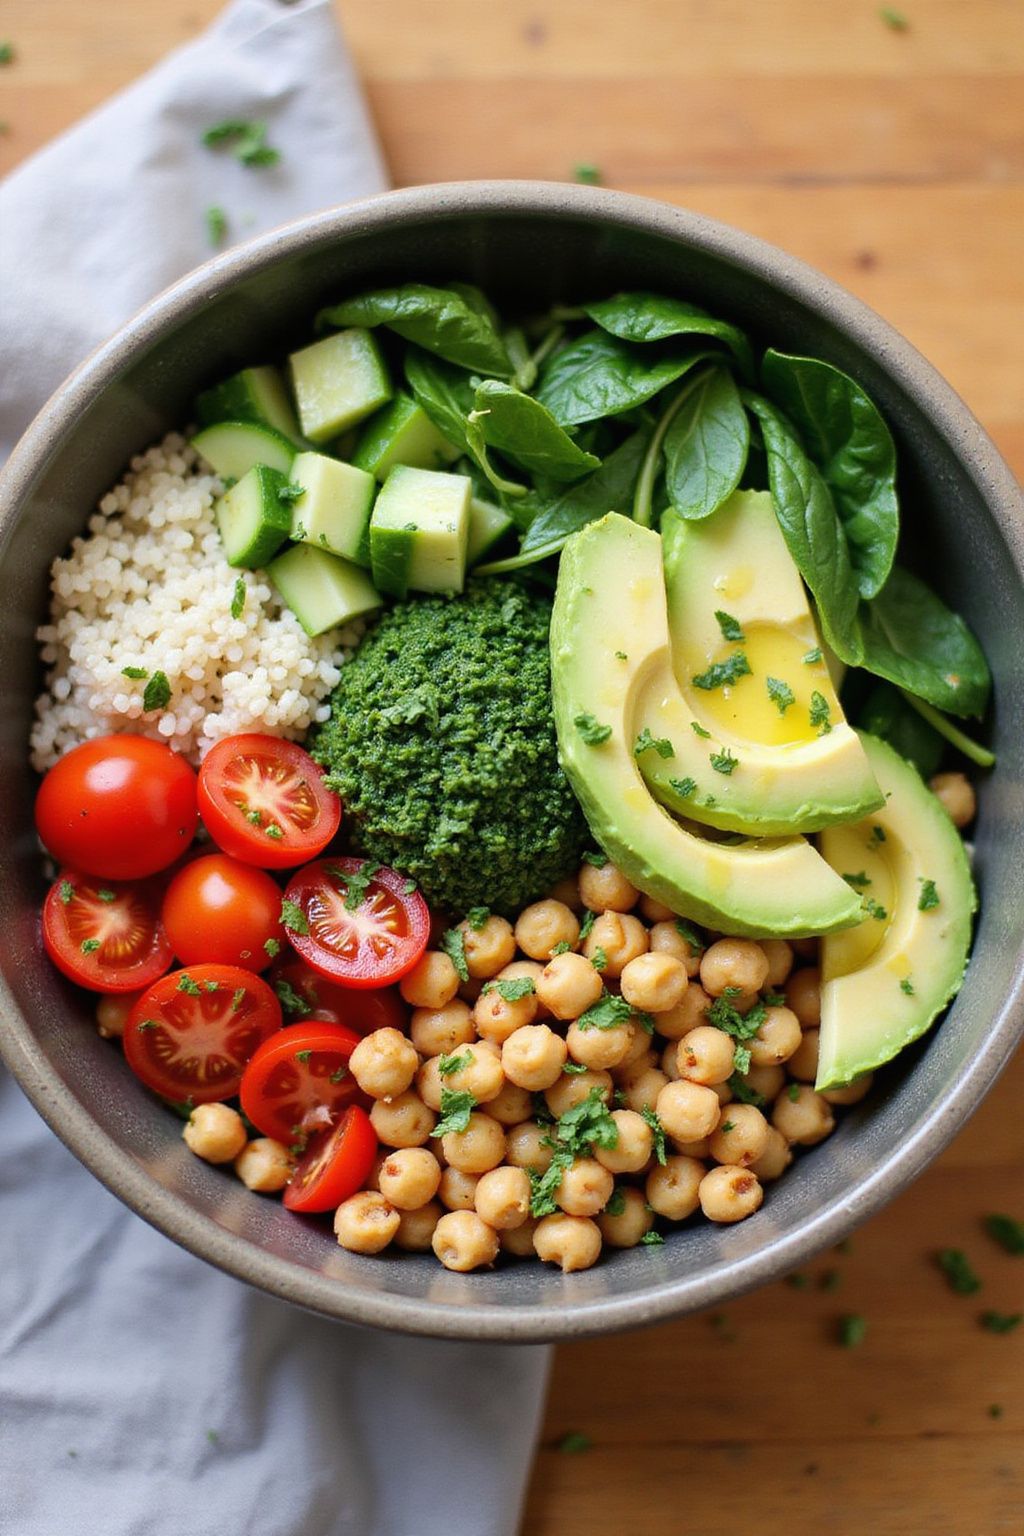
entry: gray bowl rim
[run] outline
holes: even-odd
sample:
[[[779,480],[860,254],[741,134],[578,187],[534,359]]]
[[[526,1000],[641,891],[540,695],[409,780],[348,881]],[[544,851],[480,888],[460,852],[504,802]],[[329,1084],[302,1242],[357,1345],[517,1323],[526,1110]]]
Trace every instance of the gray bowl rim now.
[[[27,492],[58,451],[80,415],[140,354],[231,285],[299,251],[402,224],[474,217],[533,216],[546,221],[567,217],[597,226],[617,225],[679,242],[744,270],[824,317],[877,360],[936,427],[979,487],[1024,582],[1024,498],[999,451],[953,388],[892,326],[838,284],[783,250],[734,227],[656,200],[599,188],[541,181],[471,181],[418,186],[328,208],[270,231],[202,264],[152,300],[83,362],[44,404],[0,473],[0,545],[5,542]],[[1024,960],[1017,956],[1013,984],[981,1050],[890,1160],[850,1190],[849,1197],[749,1255],[727,1261],[712,1273],[678,1277],[641,1292],[588,1300],[567,1299],[539,1308],[444,1304],[385,1293],[353,1295],[338,1281],[262,1251],[216,1224],[130,1159],[50,1068],[2,975],[0,979],[0,1054],[41,1116],[80,1161],[131,1209],[178,1244],[237,1278],[314,1312],[360,1325],[435,1337],[527,1343],[582,1337],[652,1324],[729,1299],[770,1282],[837,1242],[911,1183],[952,1139],[1007,1065],[1024,1025]]]

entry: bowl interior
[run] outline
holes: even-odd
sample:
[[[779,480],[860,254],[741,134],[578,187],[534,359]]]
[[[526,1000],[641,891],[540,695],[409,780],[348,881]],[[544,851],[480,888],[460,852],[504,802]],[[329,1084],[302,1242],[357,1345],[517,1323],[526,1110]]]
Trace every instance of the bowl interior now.
[[[163,297],[86,365],[52,402],[8,468],[0,540],[0,673],[6,684],[0,726],[0,963],[7,1057],[43,1113],[79,1156],[141,1214],[205,1257],[287,1298],[339,1317],[414,1331],[518,1339],[563,1336],[648,1322],[763,1282],[830,1242],[901,1187],[952,1135],[1004,1064],[1019,1032],[1013,1011],[1024,932],[1024,861],[1022,854],[1024,675],[1013,652],[1024,622],[1019,496],[997,454],[946,385],[884,324],[831,284],[767,246],[676,210],[587,189],[473,186],[398,194],[320,216],[219,259]],[[26,742],[39,676],[33,634],[45,611],[48,569],[134,453],[186,419],[196,390],[244,364],[274,359],[307,335],[316,306],[354,289],[400,280],[472,280],[506,305],[530,311],[628,288],[650,288],[694,300],[783,348],[826,358],[853,374],[875,398],[897,437],[907,541],[945,598],[967,616],[986,648],[997,681],[994,726],[1000,764],[985,787],[976,838],[982,912],[970,973],[947,1023],[880,1076],[870,1098],[846,1115],[834,1137],[801,1158],[754,1218],[734,1228],[681,1229],[661,1247],[608,1255],[596,1269],[569,1278],[536,1265],[507,1264],[494,1273],[460,1276],[444,1271],[431,1256],[365,1261],[339,1250],[326,1223],[298,1219],[191,1156],[181,1141],[178,1121],[139,1088],[116,1051],[97,1037],[88,1004],[46,964],[37,934],[41,878],[31,816],[34,781],[26,762]]]

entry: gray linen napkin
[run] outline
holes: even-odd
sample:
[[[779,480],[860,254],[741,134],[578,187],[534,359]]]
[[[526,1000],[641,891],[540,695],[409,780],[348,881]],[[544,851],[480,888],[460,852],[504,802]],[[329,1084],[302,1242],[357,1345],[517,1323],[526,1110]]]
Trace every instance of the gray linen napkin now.
[[[132,1215],[87,1174],[44,1126],[8,1076],[0,1077],[0,1530],[30,1536],[514,1536],[538,1423],[550,1352],[541,1348],[441,1344],[355,1330],[299,1313],[203,1265]],[[209,254],[203,212],[212,203],[225,207],[235,239],[385,185],[383,165],[328,0],[237,0],[211,28],[0,185],[0,457],[69,369],[151,296]],[[227,117],[266,118],[278,166],[254,171],[200,146],[202,128]]]

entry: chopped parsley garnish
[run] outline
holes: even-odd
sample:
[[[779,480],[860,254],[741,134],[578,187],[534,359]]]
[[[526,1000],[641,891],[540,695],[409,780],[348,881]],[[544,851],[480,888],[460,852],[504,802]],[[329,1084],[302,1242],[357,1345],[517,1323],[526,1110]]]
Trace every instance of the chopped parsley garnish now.
[[[557,1444],[557,1448],[561,1453],[571,1455],[584,1453],[590,1450],[593,1444],[592,1438],[582,1432],[574,1431],[569,1431],[561,1437]],[[577,174],[576,180],[586,180],[590,179]],[[579,167],[578,171],[589,168]],[[600,177],[595,177],[596,181]]]
[[[726,1134],[735,1129],[735,1123],[728,1119],[720,1128],[723,1134]]]
[[[690,947],[691,959],[703,955],[706,946],[694,927],[683,918],[675,918],[675,929]]]
[[[731,999],[743,995],[744,989],[737,985],[727,985],[723,990],[722,995]]]
[[[807,665],[812,665],[822,661],[822,652],[820,647],[815,647],[805,653],[802,658],[802,662]]]
[[[664,1167],[666,1163],[666,1135],[662,1124],[656,1112],[645,1105],[640,1109],[640,1114],[652,1131],[653,1141],[653,1152],[657,1162]]]
[[[608,856],[599,850],[596,851],[586,851],[581,855],[584,862],[598,869],[603,868],[609,863]]]
[[[646,1246],[654,1246],[663,1245],[665,1240],[661,1234],[652,1229],[645,1233],[640,1240],[641,1245]]]
[[[143,711],[148,712],[164,709],[170,701],[171,689],[167,676],[162,670],[158,670],[152,674],[146,685],[143,696]]]
[[[280,152],[266,144],[267,124],[261,120],[228,119],[211,127],[202,134],[202,141],[205,146],[213,148],[229,145],[238,161],[248,167],[261,167],[275,165],[280,160]]]
[[[724,639],[733,642],[742,642],[746,637],[738,620],[726,612],[717,609],[714,615]]]
[[[573,167],[573,180],[583,185],[601,185],[603,180],[601,169],[594,163],[581,163]]]
[[[633,1016],[634,1011],[626,1001],[620,996],[606,992],[599,1000],[577,1018],[577,1028],[584,1031],[591,1028],[609,1029],[627,1021]]]
[[[934,880],[930,879],[922,879],[917,910],[924,911],[931,910],[939,906],[940,900]]]
[[[534,979],[529,976],[493,980],[485,983],[482,989],[482,994],[496,993],[506,1002],[515,1002],[533,994],[536,989]]]
[[[790,1102],[794,1103],[798,1102],[800,1094],[800,1085],[795,1082],[791,1082],[787,1089],[787,1096]]]
[[[884,6],[879,9],[879,16],[883,23],[891,30],[897,32],[904,32],[909,30],[909,21],[905,13],[892,7]]]
[[[299,482],[290,482],[281,487],[277,492],[278,500],[286,505],[293,503],[306,494],[306,488]]]
[[[756,1003],[744,1017],[726,998],[718,997],[705,1011],[706,1017],[713,1026],[722,1030],[733,1038],[742,1042],[754,1037],[764,1022],[768,1011],[762,1002]]]
[[[1001,1405],[997,1404],[992,1404],[987,1408],[988,1416],[993,1419],[1000,1419],[1003,1415],[1003,1409]]]
[[[744,1045],[737,1043],[734,1048],[733,1065],[735,1074],[744,1074],[749,1071],[752,1059],[750,1050]]]
[[[116,899],[116,893],[110,889],[104,888],[100,888],[97,892],[98,899],[105,903],[113,903]]]
[[[450,1054],[442,1054],[439,1059],[438,1068],[439,1075],[443,1078],[450,1076],[471,1064],[475,1058],[472,1052],[468,1050],[460,1053]]]
[[[868,848],[871,849],[876,847],[886,841],[886,835],[883,827],[875,823],[872,827],[868,842]]]
[[[443,1087],[441,1093],[441,1118],[430,1134],[433,1138],[439,1138],[450,1133],[462,1133],[468,1128],[471,1114],[476,1107],[477,1101],[473,1094],[464,1090],[456,1091]]]
[[[329,1074],[329,1081],[333,1084],[337,1084],[344,1080],[348,1075],[348,1069],[345,1065],[340,1065]]]
[[[710,754],[709,760],[712,767],[715,771],[727,776],[731,775],[738,763],[738,759],[734,756],[728,748],[724,748],[722,751]]]
[[[670,778],[668,782],[671,788],[683,799],[689,799],[696,793],[697,787],[696,781],[690,775],[681,779],[677,778]]]
[[[247,993],[246,988],[243,986],[237,988],[233,993],[231,1006],[233,1011],[238,1011],[245,1000]]]
[[[581,1075],[585,1073],[589,1070],[585,1064],[578,1063],[566,1060],[562,1067],[562,1072],[567,1075]]]
[[[628,654],[620,650],[618,650],[614,653],[616,658],[622,661],[628,661]]]
[[[872,897],[869,897],[864,900],[863,904],[866,915],[880,921],[886,920],[888,916],[887,910]]]
[[[582,713],[574,716],[574,724],[585,743],[594,746],[600,745],[607,741],[612,734],[612,726],[600,724],[591,713]]]
[[[355,911],[365,900],[370,886],[380,867],[380,863],[375,861],[365,861],[359,871],[347,872],[334,865],[331,870],[338,880],[340,886],[344,886],[346,892],[344,906],[346,911]]]
[[[618,1145],[618,1128],[604,1101],[602,1087],[594,1086],[586,1097],[558,1118],[552,1139],[554,1151],[551,1163],[543,1173],[528,1169],[532,1187],[531,1214],[536,1217],[553,1214],[557,1208],[553,1197],[560,1185],[564,1171],[570,1166],[576,1157],[588,1155],[594,1144],[609,1149]]]
[[[984,1227],[989,1236],[1011,1256],[1024,1256],[1024,1223],[1004,1214],[989,1214],[984,1219]]]
[[[786,1005],[786,1000],[783,994],[772,992],[765,992],[762,996],[766,1007],[771,1008],[781,1007]]]
[[[160,1020],[146,1019],[139,1022],[137,1028],[139,1032],[156,1028],[160,1026]]]
[[[763,1107],[767,1101],[764,1095],[759,1094],[748,1085],[738,1071],[734,1071],[728,1080],[728,1086],[732,1091],[735,1099],[740,1103],[753,1105],[759,1108]],[[745,1053],[749,1056],[749,1052]]]
[[[312,1049],[303,1049],[295,1052],[295,1059],[303,1063],[307,1063],[310,1059],[312,1055]]]
[[[413,878],[407,878],[403,885],[403,893],[409,895],[416,893],[418,888],[417,883]]]
[[[491,915],[489,907],[484,906],[478,906],[473,908],[467,913],[466,922],[473,932],[481,932]]]
[[[205,218],[208,237],[210,245],[215,249],[220,247],[226,238],[228,231],[228,219],[224,208],[219,205],[210,205],[205,212]]]
[[[638,735],[634,747],[634,756],[638,758],[643,752],[652,749],[663,759],[674,757],[674,749],[670,740],[666,738],[654,738],[649,729],[645,727]]]
[[[809,714],[810,726],[819,728],[819,735],[828,734],[832,729],[830,718],[830,706],[823,694],[816,690],[811,693]]]
[[[595,970],[599,972],[603,971],[607,966],[608,960],[606,952],[604,948],[600,946],[596,946],[591,957],[591,963]]]
[[[579,941],[582,942],[588,937],[594,925],[597,914],[589,908],[585,910],[580,926]]]
[[[274,982],[274,990],[285,1013],[290,1016],[303,1016],[308,1014],[310,1010],[304,999],[294,990],[287,980],[281,978]]]
[[[951,1289],[958,1294],[967,1295],[976,1293],[981,1287],[981,1281],[974,1271],[965,1253],[957,1249],[948,1248],[939,1251],[935,1258],[945,1276]]]
[[[0,44],[0,65],[7,65],[14,61],[15,55],[15,50],[13,45],[10,41],[5,41]]]
[[[199,996],[201,993],[201,989],[197,982],[188,974],[183,972],[177,984],[177,990],[192,996]]]
[[[867,1330],[867,1321],[861,1314],[847,1314],[839,1320],[839,1341],[843,1347],[852,1348],[859,1346],[864,1340]]]
[[[801,1290],[809,1289],[810,1284],[810,1280],[809,1276],[802,1272],[797,1271],[791,1273],[785,1277],[785,1283],[794,1289]]]
[[[247,590],[244,578],[239,577],[235,584],[230,608],[231,618],[236,619],[240,618],[244,610]]]
[[[766,681],[767,692],[769,697],[776,705],[780,715],[784,715],[787,709],[795,703],[795,695],[792,689],[784,681],[772,676],[767,676]]]
[[[262,813],[257,809],[250,809],[244,813],[246,821],[255,826],[260,826],[262,822]]]
[[[562,954],[570,952],[571,946],[568,941],[562,940],[555,944],[552,948],[550,953],[552,958],[556,957]]]
[[[818,1289],[823,1292],[830,1293],[840,1288],[843,1280],[838,1270],[830,1269],[823,1272],[818,1279]]]
[[[995,1334],[1007,1334],[1015,1330],[1024,1320],[1024,1313],[1019,1312],[1010,1314],[1003,1313],[993,1310],[986,1310],[981,1315],[979,1320],[982,1327]]]
[[[440,947],[451,959],[460,980],[466,983],[469,979],[469,972],[465,952],[465,935],[461,928],[456,927],[448,930],[443,934]]]
[[[698,737],[702,739],[710,739],[711,732],[702,727],[697,721],[691,721],[691,728]]]
[[[275,958],[280,952],[280,942],[274,938],[270,938],[264,942],[264,949],[270,958]]]
[[[145,680],[149,675],[147,669],[141,667],[131,666],[126,666],[122,668],[122,674],[132,680]]]
[[[626,1205],[625,1192],[621,1186],[615,1186],[612,1193],[604,1208],[604,1213],[613,1216],[619,1216],[624,1213]]]
[[[61,879],[59,887],[59,898],[63,905],[68,905],[74,899],[75,893],[73,885],[67,879]]]
[[[292,932],[303,936],[309,934],[309,924],[302,907],[297,903],[287,898],[282,898],[280,920],[285,928]]]
[[[211,993],[218,991],[220,984],[214,980],[208,980],[203,983],[204,990]]]
[[[915,996],[915,990],[911,979],[908,975],[900,980],[900,988],[903,993],[908,996]]]
[[[853,888],[859,890],[863,890],[872,883],[870,877],[863,871],[855,873],[843,873],[841,877],[845,882]]]
[[[273,840],[282,840],[284,835],[282,828],[276,824],[270,824],[265,829],[265,835]]]
[[[87,954],[93,953],[100,948],[100,940],[93,938],[89,938],[81,942],[81,949],[82,953]]]
[[[694,686],[705,691],[710,691],[720,687],[735,684],[742,676],[751,675],[751,669],[744,651],[735,651],[726,660],[711,665],[705,672],[691,676],[691,680]]]

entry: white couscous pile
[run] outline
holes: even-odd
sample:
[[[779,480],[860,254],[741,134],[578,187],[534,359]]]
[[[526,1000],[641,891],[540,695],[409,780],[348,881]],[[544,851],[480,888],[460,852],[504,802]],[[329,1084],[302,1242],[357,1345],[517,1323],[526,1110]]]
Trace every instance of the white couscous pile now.
[[[213,508],[222,485],[216,476],[200,469],[197,454],[179,434],[171,434],[132,461],[126,477],[106,495],[68,555],[53,562],[50,620],[38,632],[47,685],[37,702],[31,741],[31,763],[41,773],[85,739],[125,730],[162,740],[195,764],[218,739],[250,730],[298,739],[330,713],[324,700],[338,680],[347,647],[357,641],[361,625],[310,639],[261,571],[236,571],[226,564]],[[146,695],[155,678],[165,704],[146,710]]]

